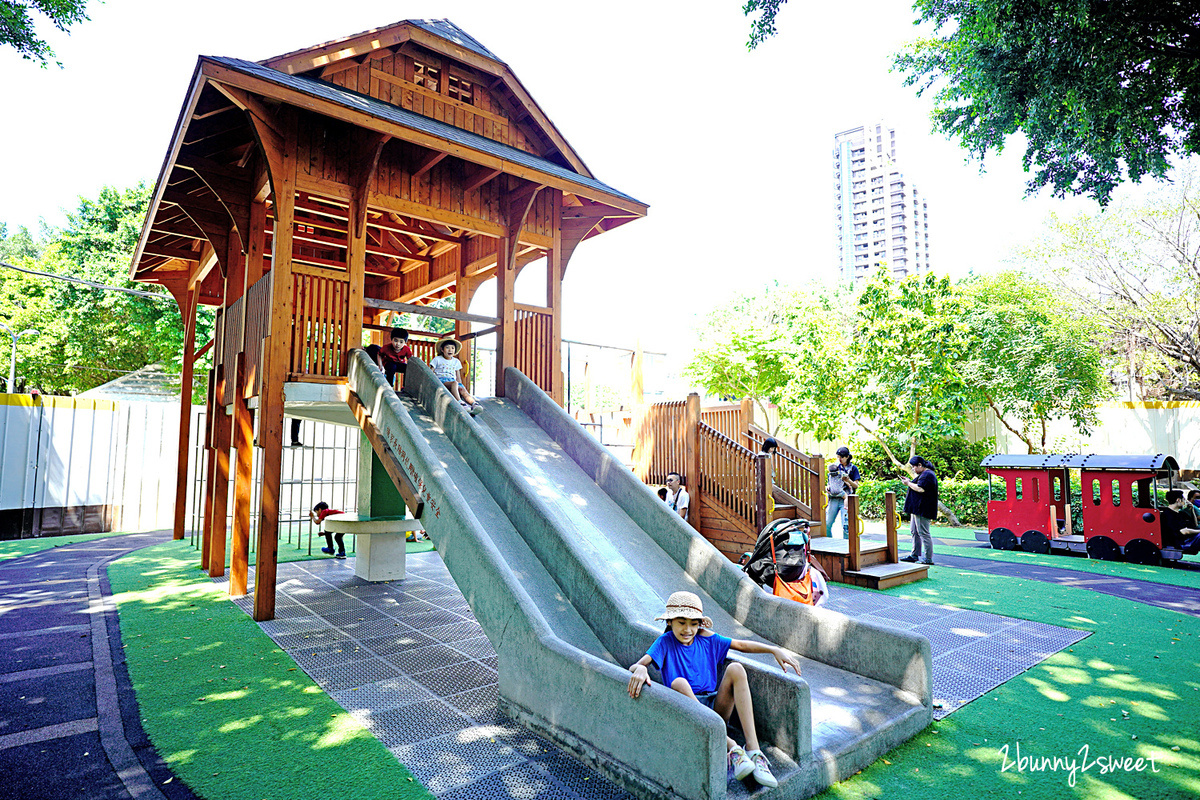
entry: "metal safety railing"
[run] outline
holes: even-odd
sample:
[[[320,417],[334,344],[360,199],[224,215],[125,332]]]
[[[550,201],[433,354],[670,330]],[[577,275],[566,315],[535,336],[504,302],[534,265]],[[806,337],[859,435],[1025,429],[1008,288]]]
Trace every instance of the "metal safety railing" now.
[[[360,432],[348,426],[302,420],[300,434],[303,447],[284,447],[279,502],[279,542],[281,554],[287,548],[310,555],[325,544],[320,532],[309,517],[309,512],[317,502],[324,501],[332,508],[348,513],[357,511],[357,475]],[[207,489],[207,451],[203,445],[203,437],[199,437],[190,456],[193,464],[192,501],[189,537],[192,548],[200,550],[204,508]],[[250,553],[255,550],[263,467],[260,448],[254,448],[250,522]],[[232,531],[234,493],[231,489],[226,514],[226,532]],[[203,427],[205,414],[201,411],[199,425]]]

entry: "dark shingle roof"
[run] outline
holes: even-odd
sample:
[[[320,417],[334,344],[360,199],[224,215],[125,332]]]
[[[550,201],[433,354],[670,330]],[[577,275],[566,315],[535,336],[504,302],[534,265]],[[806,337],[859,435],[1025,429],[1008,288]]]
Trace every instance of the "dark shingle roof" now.
[[[256,63],[234,58],[207,56],[203,58],[221,66],[324,100],[365,113],[382,120],[424,133],[533,169],[641,204],[638,200],[602,182],[580,174],[560,165],[519,149],[409,111],[321,80],[288,74]]]
[[[434,20],[430,19],[412,19],[404,21],[462,46],[492,60],[502,63],[501,59],[484,46],[480,42],[447,19]]]

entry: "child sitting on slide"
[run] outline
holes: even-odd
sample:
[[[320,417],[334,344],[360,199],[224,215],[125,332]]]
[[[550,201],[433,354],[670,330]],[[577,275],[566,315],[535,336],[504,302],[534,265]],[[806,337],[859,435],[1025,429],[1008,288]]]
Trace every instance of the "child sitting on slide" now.
[[[462,382],[462,363],[455,357],[461,348],[460,343],[456,340],[448,337],[438,342],[436,348],[437,355],[430,361],[430,366],[438,380],[448,389],[453,397],[463,405],[467,407],[472,415],[480,413],[482,409],[478,402],[467,390]]]
[[[346,554],[344,544],[344,533],[332,534],[326,531],[321,531],[329,546],[320,548],[322,552],[338,559],[346,559]],[[322,522],[329,516],[343,512],[330,508],[326,502],[322,501],[316,504],[310,512],[310,520],[320,528]],[[337,552],[334,551],[334,538],[337,542]]]
[[[740,780],[750,775],[762,786],[773,787],[779,785],[757,740],[751,696],[745,668],[738,662],[731,663],[720,673],[729,649],[750,653],[771,653],[785,673],[789,666],[799,676],[800,668],[796,655],[784,648],[752,641],[728,639],[713,632],[711,619],[703,615],[701,600],[693,592],[674,592],[668,599],[665,612],[655,620],[667,620],[667,629],[653,644],[645,655],[629,668],[632,675],[628,685],[628,695],[636,699],[645,685],[650,683],[647,667],[652,662],[659,668],[666,686],[711,708],[727,721],[736,707],[749,752],[727,736],[728,759],[735,778]]]

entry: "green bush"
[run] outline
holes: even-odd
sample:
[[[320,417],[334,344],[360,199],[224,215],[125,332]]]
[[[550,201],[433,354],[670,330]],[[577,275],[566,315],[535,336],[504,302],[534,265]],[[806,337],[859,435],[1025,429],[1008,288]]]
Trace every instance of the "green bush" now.
[[[938,485],[940,501],[955,513],[961,523],[968,525],[986,525],[987,519],[988,485],[986,480],[973,478],[961,480],[952,478],[939,479]],[[884,515],[884,496],[887,491],[896,491],[898,507],[902,508],[907,491],[904,485],[897,480],[877,481],[865,480],[860,484],[858,492],[860,513],[866,519],[882,519]]]
[[[957,436],[931,440],[918,447],[918,454],[933,464],[939,478],[953,479],[984,478],[985,474],[980,465],[984,457],[995,452],[995,441],[991,437],[975,442],[969,442],[965,437]],[[889,480],[897,474],[897,468],[887,456],[882,447],[875,439],[856,442],[852,450],[855,462],[864,478],[872,480]],[[898,457],[907,457],[908,445],[890,441],[889,446]]]

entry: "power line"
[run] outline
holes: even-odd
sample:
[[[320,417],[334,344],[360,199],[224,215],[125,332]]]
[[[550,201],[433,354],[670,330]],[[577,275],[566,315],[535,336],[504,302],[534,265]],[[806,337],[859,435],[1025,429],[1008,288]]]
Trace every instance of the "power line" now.
[[[149,292],[127,288],[110,286],[66,275],[45,272],[18,267],[0,260],[0,266],[19,272],[31,275],[66,281],[98,289],[125,293],[141,297],[174,303],[174,299],[169,295]]]

